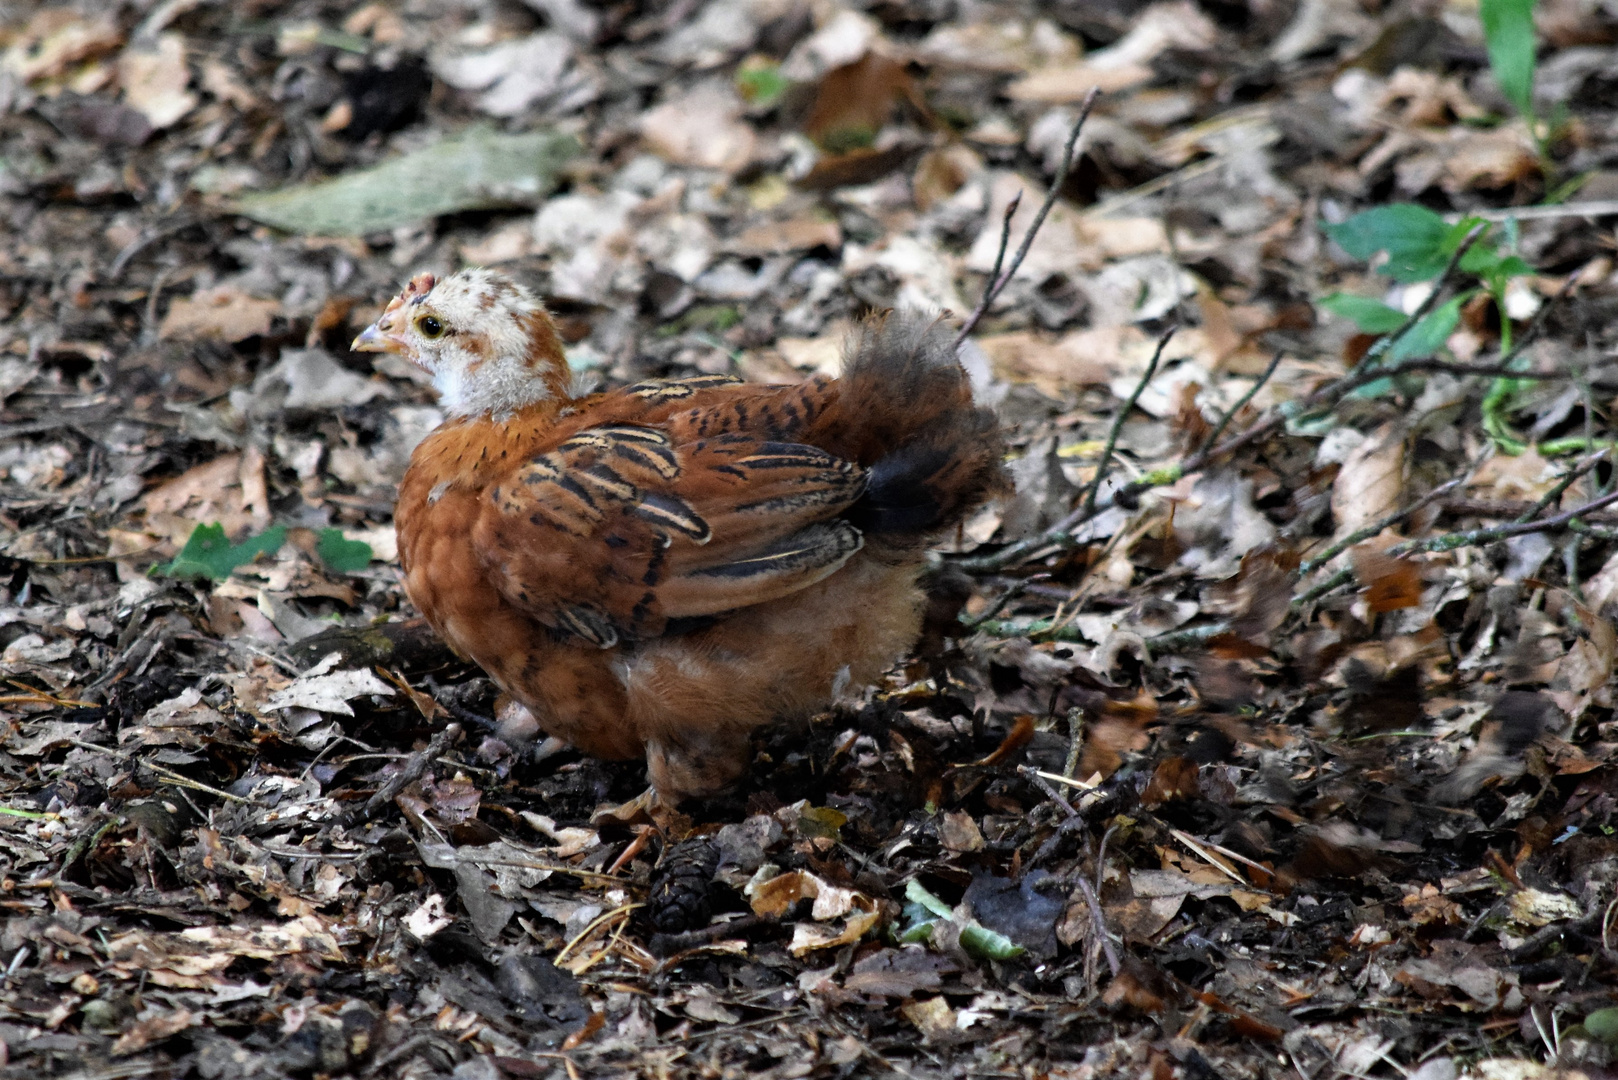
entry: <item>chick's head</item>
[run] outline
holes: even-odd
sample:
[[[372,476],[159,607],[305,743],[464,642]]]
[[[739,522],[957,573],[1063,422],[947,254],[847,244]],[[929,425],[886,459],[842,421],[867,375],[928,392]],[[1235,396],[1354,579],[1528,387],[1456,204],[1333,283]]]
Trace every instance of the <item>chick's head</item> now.
[[[568,399],[569,370],[552,322],[535,295],[505,275],[473,267],[440,280],[428,273],[417,274],[389,303],[380,317],[356,337],[351,347],[354,351],[393,352],[430,373],[442,404],[452,416],[504,415],[531,404]]]

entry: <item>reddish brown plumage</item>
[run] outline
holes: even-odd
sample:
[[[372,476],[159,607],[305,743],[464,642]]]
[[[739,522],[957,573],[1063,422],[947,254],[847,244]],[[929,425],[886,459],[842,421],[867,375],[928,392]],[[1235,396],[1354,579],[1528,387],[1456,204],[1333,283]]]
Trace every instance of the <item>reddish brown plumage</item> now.
[[[745,770],[750,731],[774,718],[805,714],[826,704],[839,689],[869,684],[914,643],[924,599],[917,582],[927,541],[977,504],[998,481],[1001,446],[990,414],[975,407],[946,327],[895,315],[862,330],[841,379],[817,378],[792,386],[758,386],[718,377],[636,385],[574,401],[558,390],[566,368],[544,315],[519,306],[512,317],[534,326],[518,370],[530,373],[532,394],[517,380],[494,394],[476,382],[493,339],[466,325],[415,343],[390,323],[395,348],[435,373],[449,401],[494,401],[497,407],[453,417],[418,446],[399,493],[396,522],[408,593],[453,648],[477,662],[549,732],[596,756],[648,758],[653,784],[667,798],[714,791]],[[430,287],[425,298],[404,298],[414,319],[481,318],[479,305]],[[466,287],[498,291],[507,285],[486,273]],[[356,347],[391,347],[373,327]]]

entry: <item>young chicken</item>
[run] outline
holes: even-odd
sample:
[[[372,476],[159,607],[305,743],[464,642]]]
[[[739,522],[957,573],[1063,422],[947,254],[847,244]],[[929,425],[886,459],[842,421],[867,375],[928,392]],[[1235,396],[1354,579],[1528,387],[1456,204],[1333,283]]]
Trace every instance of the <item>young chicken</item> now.
[[[750,731],[774,719],[808,715],[844,690],[871,684],[916,641],[925,602],[918,582],[930,538],[951,528],[1000,482],[1002,445],[992,413],[975,406],[949,330],[935,320],[895,313],[864,325],[848,349],[843,376],[768,387],[719,376],[637,384],[578,399],[550,317],[530,292],[502,275],[472,268],[443,279],[419,274],[353,342],[354,350],[395,352],[430,373],[448,419],[416,448],[398,495],[396,526],[407,594],[438,633],[459,653],[473,660],[546,731],[599,758],[647,758],[652,785],[665,801],[715,792],[739,777],[749,764]]]

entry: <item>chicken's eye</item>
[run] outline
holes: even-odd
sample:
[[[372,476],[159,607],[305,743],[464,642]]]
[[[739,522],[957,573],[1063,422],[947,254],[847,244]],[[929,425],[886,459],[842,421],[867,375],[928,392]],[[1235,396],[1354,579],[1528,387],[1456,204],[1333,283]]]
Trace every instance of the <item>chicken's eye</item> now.
[[[427,315],[417,321],[417,329],[423,336],[432,339],[442,336],[445,331],[443,324],[435,316]]]

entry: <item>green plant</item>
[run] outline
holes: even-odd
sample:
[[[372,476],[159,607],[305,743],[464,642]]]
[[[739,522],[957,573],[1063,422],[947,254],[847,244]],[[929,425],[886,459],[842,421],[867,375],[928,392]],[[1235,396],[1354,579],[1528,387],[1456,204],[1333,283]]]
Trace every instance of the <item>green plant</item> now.
[[[198,524],[181,551],[171,562],[153,567],[151,575],[171,578],[224,580],[238,567],[251,562],[262,554],[273,554],[285,543],[287,529],[279,525],[237,544],[231,544],[221,524]]]
[[[365,542],[348,540],[338,528],[325,528],[317,535],[316,552],[328,570],[340,573],[354,573],[366,569],[372,558],[372,549]]]
[[[1491,70],[1505,95],[1526,119],[1535,120],[1532,97],[1536,65],[1536,46],[1533,14],[1536,0],[1480,0],[1479,7]]]
[[[1543,116],[1535,111],[1533,94],[1537,64],[1534,13],[1536,0],[1479,0],[1479,10],[1491,69],[1502,92],[1526,121],[1537,149],[1541,170],[1551,188],[1544,199],[1546,203],[1558,203],[1569,197],[1588,179],[1588,174],[1554,186],[1555,167],[1549,153],[1550,143],[1555,133],[1565,125],[1566,107],[1558,103],[1550,116]]]
[[[1478,218],[1467,218],[1452,224],[1433,211],[1415,204],[1396,204],[1369,209],[1337,225],[1325,224],[1325,232],[1353,257],[1369,261],[1386,254],[1377,271],[1405,285],[1428,283],[1440,289],[1445,271],[1469,235],[1480,229],[1478,237],[1460,258],[1455,270],[1475,281],[1412,323],[1405,313],[1371,297],[1335,293],[1320,299],[1317,306],[1352,321],[1362,332],[1378,336],[1364,362],[1372,365],[1436,356],[1458,324],[1462,307],[1480,293],[1490,295],[1500,316],[1501,354],[1511,352],[1514,330],[1506,313],[1505,294],[1512,279],[1535,272],[1527,262],[1511,251],[1517,245],[1514,221],[1499,228]],[[1484,427],[1506,453],[1520,453],[1527,445],[1513,434],[1506,419],[1513,396],[1524,387],[1518,379],[1497,378],[1483,400]],[[1358,396],[1371,397],[1391,390],[1390,380],[1376,380],[1355,391]]]
[[[150,570],[151,576],[187,579],[225,580],[236,568],[254,561],[259,555],[273,555],[285,544],[288,532],[286,526],[274,526],[235,545],[230,542],[221,523],[197,525],[176,557],[169,562],[156,565]],[[364,569],[372,558],[371,548],[365,543],[346,539],[338,528],[325,528],[316,535],[316,551],[327,569],[339,573],[352,573]]]
[[[742,61],[736,72],[735,80],[739,94],[752,108],[767,109],[776,105],[792,84],[780,71],[779,64],[765,57],[755,56]]]

